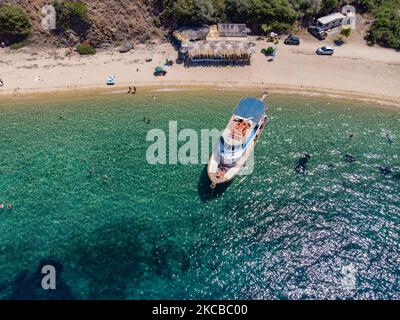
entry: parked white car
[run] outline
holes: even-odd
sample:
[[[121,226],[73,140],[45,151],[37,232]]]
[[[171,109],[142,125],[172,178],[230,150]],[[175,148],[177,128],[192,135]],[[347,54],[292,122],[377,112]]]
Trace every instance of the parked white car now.
[[[316,51],[317,54],[320,55],[333,55],[334,51],[334,48],[328,46],[325,46],[318,48]]]

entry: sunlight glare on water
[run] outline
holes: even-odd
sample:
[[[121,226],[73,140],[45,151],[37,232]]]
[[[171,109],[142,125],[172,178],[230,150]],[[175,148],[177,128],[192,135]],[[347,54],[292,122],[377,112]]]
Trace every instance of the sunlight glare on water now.
[[[153,128],[168,129],[168,120],[178,121],[178,128],[209,129],[224,129],[236,104],[244,92],[162,92],[153,100],[151,91],[133,96],[118,95],[95,97],[5,102],[0,104],[0,203],[13,205],[13,209],[0,209],[0,298],[70,298],[175,299],[182,298],[223,299],[292,299],[399,298],[400,134],[399,113],[396,109],[346,101],[273,96],[269,98],[270,120],[255,151],[255,169],[252,175],[235,179],[224,192],[211,199],[205,165],[149,165],[146,161],[146,133]],[[55,294],[37,288],[38,268],[44,263],[54,263],[59,271],[59,289]],[[354,268],[355,280],[353,289],[344,287],[343,267]],[[296,163],[306,153],[310,155],[303,174],[295,171]]]

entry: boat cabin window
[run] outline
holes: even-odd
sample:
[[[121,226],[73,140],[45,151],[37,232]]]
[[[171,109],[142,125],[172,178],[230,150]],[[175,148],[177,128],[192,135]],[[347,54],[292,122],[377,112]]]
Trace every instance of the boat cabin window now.
[[[242,149],[243,149],[243,145],[227,145],[227,144],[224,146],[225,150],[229,151],[233,151],[231,152],[236,151]]]

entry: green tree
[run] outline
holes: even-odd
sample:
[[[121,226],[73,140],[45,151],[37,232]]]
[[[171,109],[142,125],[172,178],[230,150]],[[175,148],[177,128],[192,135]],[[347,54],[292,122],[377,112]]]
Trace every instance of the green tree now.
[[[291,26],[297,18],[297,14],[290,2],[287,0],[158,0],[163,10],[163,21],[173,21],[177,24],[182,25],[182,24],[195,25],[222,22],[226,21],[240,23],[246,23],[258,30],[271,28],[275,28],[279,30],[285,30]]]
[[[226,12],[228,19],[233,22],[241,22],[248,23],[251,15],[252,13],[253,6],[252,5],[252,1],[248,0],[226,0]]]
[[[31,24],[29,19],[26,13],[23,8],[17,5],[0,5],[0,37],[4,39],[8,39],[13,42],[20,41],[26,38],[30,35],[31,31]]]
[[[88,10],[87,5],[83,2],[74,2],[70,1],[60,2],[56,0],[53,2],[53,6],[56,8],[57,16],[60,25],[64,30],[69,29],[74,29],[72,30],[78,29],[85,28],[89,25]]]
[[[81,38],[81,39],[85,37],[90,26],[89,13],[87,6],[84,2],[80,1],[76,2],[70,1],[65,1],[53,0],[53,6],[55,7],[57,15],[57,30],[54,32],[61,34],[61,35],[70,30],[74,31],[75,35]]]
[[[269,31],[282,32],[287,31],[296,20],[298,15],[291,5],[287,0],[251,0],[253,3],[249,20],[250,24],[256,28],[260,28],[264,31]]]
[[[340,33],[341,36],[344,37],[348,38],[351,34],[352,30],[351,28],[343,28]]]
[[[299,3],[296,9],[299,15],[299,18],[301,18],[301,21],[304,26],[307,26],[312,23],[313,20],[317,15],[321,8],[321,0],[299,0]]]
[[[326,15],[331,13],[336,10],[335,9],[339,7],[340,1],[341,0],[322,0],[321,5],[319,12],[320,15]]]
[[[370,33],[368,38],[369,42],[373,44],[376,43],[382,46],[398,49],[400,49],[400,7],[399,3],[395,0],[391,1],[390,0],[383,3],[379,8],[375,10],[375,18],[370,30]]]
[[[226,12],[225,4],[226,0],[167,0],[163,2],[164,8],[163,17],[180,25],[184,24],[193,25],[198,25],[206,23],[215,23],[225,21],[226,19],[225,10]]]
[[[199,23],[196,12],[196,8],[194,4],[193,0],[175,0],[171,6],[167,8],[165,12],[165,16],[169,19],[175,20],[179,24],[187,24],[191,22],[191,24],[197,24]]]

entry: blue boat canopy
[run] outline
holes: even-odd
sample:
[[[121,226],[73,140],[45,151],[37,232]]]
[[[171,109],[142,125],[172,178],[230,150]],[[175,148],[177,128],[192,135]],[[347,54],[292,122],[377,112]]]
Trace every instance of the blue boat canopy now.
[[[246,119],[251,120],[256,123],[260,121],[264,114],[266,110],[266,104],[262,101],[256,98],[249,97],[241,100],[236,108],[234,112],[234,114],[238,116]]]

